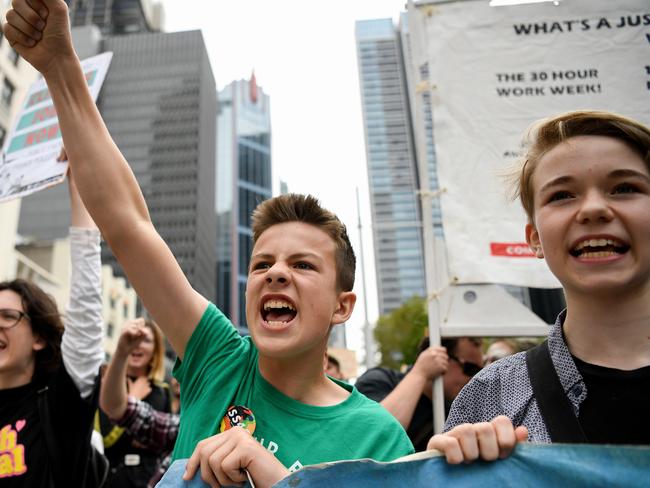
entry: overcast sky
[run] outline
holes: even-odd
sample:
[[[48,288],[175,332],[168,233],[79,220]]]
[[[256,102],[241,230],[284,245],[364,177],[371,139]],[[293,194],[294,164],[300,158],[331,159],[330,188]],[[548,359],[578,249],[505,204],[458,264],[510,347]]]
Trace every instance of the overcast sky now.
[[[377,319],[377,303],[363,132],[354,32],[356,20],[379,18],[397,18],[405,5],[405,0],[331,0],[324,2],[289,0],[210,1],[200,0],[164,0],[166,31],[202,29],[218,89],[237,79],[248,79],[253,69],[258,83],[271,98],[272,138],[272,155],[276,184],[281,179],[288,183],[290,191],[314,194],[348,226],[351,238],[359,259],[359,241],[355,195],[355,187],[360,191],[369,316],[371,322]],[[358,265],[355,290],[360,298],[347,330],[349,348],[359,348],[362,342],[360,328],[363,323],[361,272]]]

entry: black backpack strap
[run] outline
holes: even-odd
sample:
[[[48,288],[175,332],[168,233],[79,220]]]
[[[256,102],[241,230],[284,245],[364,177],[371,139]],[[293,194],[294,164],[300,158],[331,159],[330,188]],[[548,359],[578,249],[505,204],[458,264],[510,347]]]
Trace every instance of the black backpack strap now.
[[[55,479],[58,479],[56,471],[58,465],[59,467],[54,431],[53,433],[52,422],[47,395],[49,389],[47,385],[44,385],[37,393],[37,401],[41,427],[46,444],[48,455],[48,464],[51,475],[49,481],[49,487],[56,487]]]
[[[547,340],[526,352],[526,363],[534,396],[551,439],[555,443],[587,443],[587,439],[581,427],[572,405],[563,388],[552,361]]]

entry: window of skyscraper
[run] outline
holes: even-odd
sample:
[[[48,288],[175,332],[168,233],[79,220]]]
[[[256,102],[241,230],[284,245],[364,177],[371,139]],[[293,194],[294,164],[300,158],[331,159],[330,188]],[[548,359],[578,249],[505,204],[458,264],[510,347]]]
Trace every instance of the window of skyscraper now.
[[[247,253],[247,246],[246,239],[240,235],[238,246],[238,255],[239,253],[238,259],[239,263],[238,264],[238,270],[239,274],[247,274],[248,268],[248,261],[249,257]]]
[[[239,322],[242,326],[247,324],[246,319],[246,307],[245,300],[239,300]],[[245,296],[246,283],[239,283],[239,296],[241,297]]]

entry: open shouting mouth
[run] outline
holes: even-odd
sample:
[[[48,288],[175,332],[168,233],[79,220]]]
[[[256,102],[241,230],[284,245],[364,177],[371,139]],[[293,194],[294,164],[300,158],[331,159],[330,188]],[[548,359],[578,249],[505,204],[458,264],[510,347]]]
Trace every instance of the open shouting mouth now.
[[[296,307],[289,300],[278,298],[270,298],[263,302],[261,311],[263,320],[271,327],[279,327],[287,325],[290,322],[296,317],[297,313]]]

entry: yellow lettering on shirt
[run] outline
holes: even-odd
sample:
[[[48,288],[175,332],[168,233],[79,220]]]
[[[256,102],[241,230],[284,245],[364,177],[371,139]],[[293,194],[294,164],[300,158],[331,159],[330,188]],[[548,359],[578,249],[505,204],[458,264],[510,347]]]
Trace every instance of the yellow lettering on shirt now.
[[[12,429],[12,425],[8,424],[0,430],[0,452],[8,451],[14,448],[17,444],[17,432]]]
[[[28,471],[25,461],[24,445],[17,443],[17,438],[18,432],[12,428],[11,423],[0,429],[0,479],[21,475]],[[21,428],[25,425],[23,424]]]

